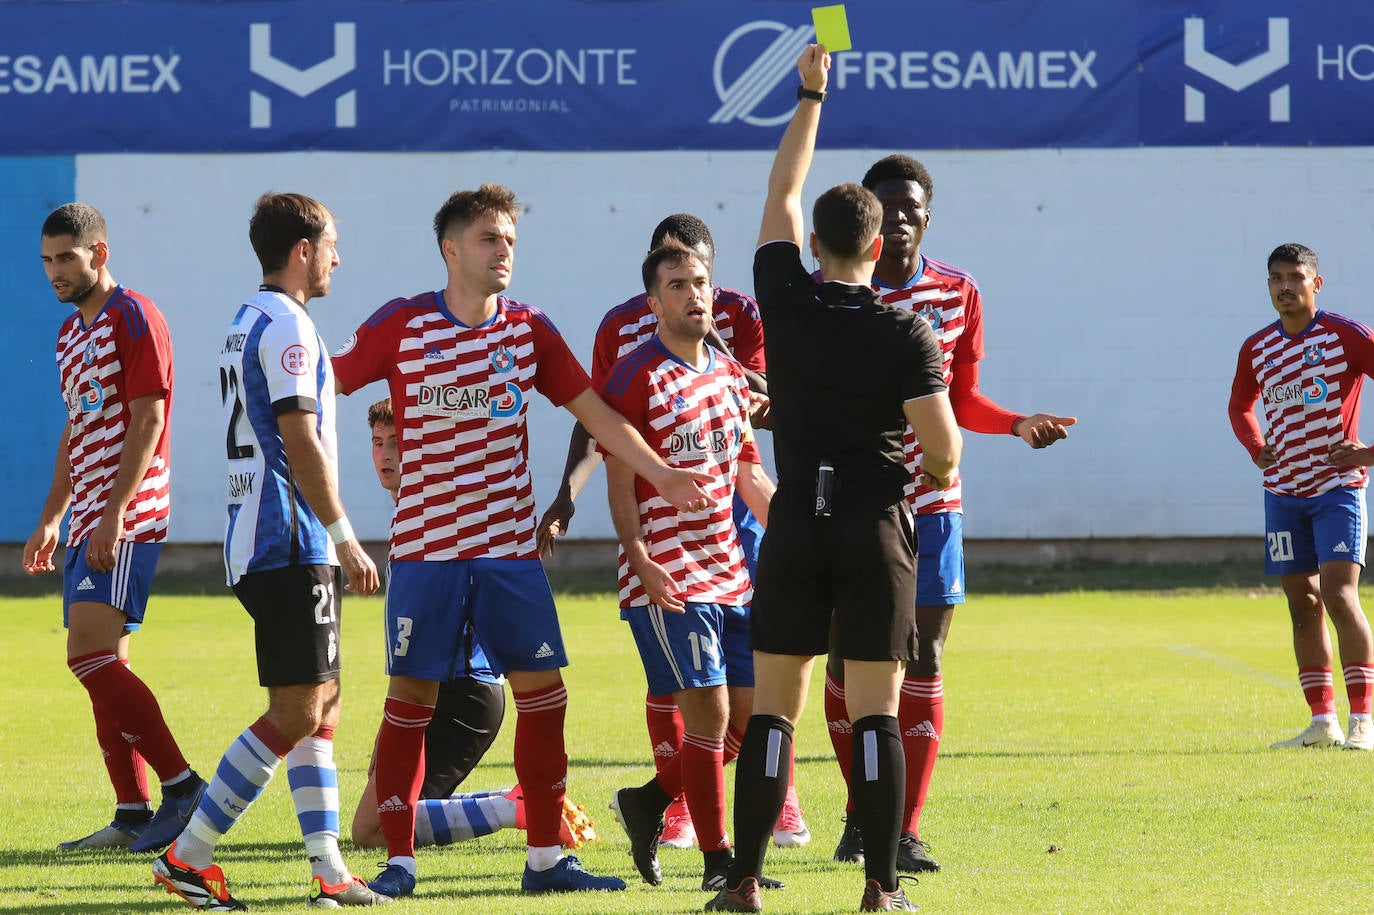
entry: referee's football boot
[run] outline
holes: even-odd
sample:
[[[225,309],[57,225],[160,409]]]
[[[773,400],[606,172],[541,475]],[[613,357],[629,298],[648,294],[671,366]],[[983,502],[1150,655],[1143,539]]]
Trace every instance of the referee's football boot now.
[[[734,862],[734,854],[729,848],[721,851],[704,853],[705,867],[701,887],[703,891],[717,892],[726,886],[728,871]],[[786,884],[781,881],[761,875],[757,880],[761,889],[784,889]]]
[[[936,872],[940,870],[940,864],[931,857],[927,844],[908,831],[904,831],[899,837],[896,858],[896,867],[898,871],[906,873]]]
[[[175,786],[164,787],[163,799],[152,819],[128,848],[133,852],[160,851],[173,843],[189,822],[208,786],[193,770],[190,775]]]
[[[1270,749],[1335,748],[1343,747],[1345,737],[1336,721],[1321,721],[1313,720],[1306,729],[1293,738],[1271,744]]]
[[[213,864],[200,870],[178,860],[170,849],[154,861],[152,868],[156,881],[164,886],[170,894],[177,895],[198,910],[212,912],[239,912],[248,911],[248,907],[234,899],[229,893],[226,879],[220,867]]]
[[[725,885],[705,904],[704,911],[735,912],[762,912],[759,883],[753,876],[743,878],[736,886]]]
[[[1357,716],[1352,714],[1349,719],[1347,728],[1348,734],[1342,747],[1347,750],[1374,750],[1374,725],[1369,717]]]
[[[630,840],[630,852],[636,868],[645,882],[655,886],[662,884],[662,873],[657,854],[659,842],[665,823],[662,811],[644,798],[640,788],[624,788],[617,791],[610,805],[618,822],[623,826]]]
[[[864,845],[861,829],[850,816],[844,819],[845,824],[841,837],[834,852],[833,859],[838,862],[845,863],[864,863]]]
[[[920,908],[906,896],[900,885],[893,891],[889,892],[884,890],[876,879],[867,879],[859,911],[866,912],[895,911],[915,911]]]

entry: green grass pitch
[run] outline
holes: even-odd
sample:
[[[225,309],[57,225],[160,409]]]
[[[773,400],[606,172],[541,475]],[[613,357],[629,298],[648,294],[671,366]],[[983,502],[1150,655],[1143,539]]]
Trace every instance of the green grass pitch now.
[[[1296,734],[1308,718],[1296,681],[1283,600],[1275,590],[1239,589],[977,595],[957,611],[945,663],[947,727],[922,830],[945,869],[907,890],[928,913],[1073,912],[1298,912],[1374,910],[1368,869],[1374,859],[1374,755],[1331,751],[1269,752],[1267,743]],[[50,597],[0,600],[6,620],[0,753],[0,911],[29,913],[189,911],[152,883],[148,858],[121,853],[58,854],[53,847],[107,822],[112,804],[84,693],[66,669],[58,600]],[[565,596],[559,600],[568,644],[570,796],[588,809],[602,838],[578,852],[590,869],[631,880],[628,893],[529,898],[518,893],[524,833],[512,830],[453,847],[420,850],[420,894],[393,907],[397,915],[462,911],[504,913],[691,912],[702,907],[699,853],[664,850],[665,885],[654,889],[635,880],[627,842],[606,806],[615,787],[643,782],[652,770],[642,718],[643,677],[629,636],[609,597]],[[134,638],[134,667],[151,685],[192,764],[209,777],[228,742],[265,709],[265,695],[256,684],[250,622],[227,592],[225,596],[155,596],[148,627]],[[814,841],[804,849],[770,851],[767,871],[789,885],[764,897],[768,912],[823,913],[857,911],[863,874],[829,860],[841,828],[843,794],[824,727],[819,666],[797,738],[799,789]],[[255,913],[303,910],[309,874],[282,772],[260,800],[222,844],[218,857],[236,893]],[[362,783],[384,693],[379,599],[344,598],[344,709],[336,743],[346,827]],[[466,786],[473,790],[510,785],[511,707],[502,736]],[[343,844],[353,870],[370,877],[382,855]]]

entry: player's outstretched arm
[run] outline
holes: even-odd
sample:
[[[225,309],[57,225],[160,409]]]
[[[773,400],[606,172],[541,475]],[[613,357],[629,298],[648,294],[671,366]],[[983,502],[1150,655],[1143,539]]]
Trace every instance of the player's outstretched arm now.
[[[60,522],[70,504],[71,496],[70,466],[68,456],[68,444],[71,426],[67,423],[64,428],[57,447],[53,478],[37,526],[25,545],[22,560],[25,571],[32,575],[56,570],[52,560],[60,535]]]
[[[576,422],[571,432],[565,466],[558,491],[552,502],[541,517],[537,530],[538,549],[542,555],[553,555],[555,538],[566,535],[570,528],[570,523],[575,511],[575,500],[602,459],[594,441],[581,422]]]
[[[927,484],[937,489],[947,488],[951,483],[961,456],[962,438],[946,392],[942,392],[905,401],[903,405],[904,414],[922,448],[921,466]]]
[[[780,142],[770,174],[758,244],[762,245],[772,241],[790,241],[802,248],[804,230],[801,197],[804,182],[812,161],[819,121],[821,103],[813,99],[800,99],[792,119]],[[825,92],[831,59],[823,46],[813,44],[804,49],[797,64],[803,88],[815,92]]]
[[[709,506],[709,500],[701,486],[712,482],[708,474],[669,466],[648,446],[638,432],[617,412],[609,406],[590,387],[564,405],[606,450],[625,461],[640,476],[650,483],[665,500],[680,510],[699,511]]]
[[[347,589],[357,594],[370,595],[378,589],[380,582],[375,566],[348,525],[343,505],[339,497],[333,471],[315,429],[316,415],[312,412],[298,410],[282,414],[277,417],[285,451],[295,483],[310,508],[328,528],[342,521],[347,528],[347,536],[340,542],[336,541],[336,549],[347,580]]]
[[[678,584],[667,570],[652,560],[643,532],[637,495],[635,489],[636,474],[625,462],[613,456],[607,456],[606,463],[609,507],[615,529],[630,568],[640,580],[651,602],[668,611],[676,613],[685,613],[685,605],[677,595],[680,591]]]

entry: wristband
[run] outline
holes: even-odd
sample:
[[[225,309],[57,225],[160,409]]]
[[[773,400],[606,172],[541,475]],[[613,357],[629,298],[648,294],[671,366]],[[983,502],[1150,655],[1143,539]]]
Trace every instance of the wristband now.
[[[798,85],[796,96],[798,100],[807,99],[814,100],[821,103],[827,99],[827,92],[808,89],[803,85]]]
[[[326,526],[326,530],[332,542],[337,545],[342,544],[350,540],[354,539],[354,533],[346,514],[334,522]]]

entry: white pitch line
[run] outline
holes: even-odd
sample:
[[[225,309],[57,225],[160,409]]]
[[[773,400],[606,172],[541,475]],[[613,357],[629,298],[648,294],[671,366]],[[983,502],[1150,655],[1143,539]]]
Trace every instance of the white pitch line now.
[[[1266,671],[1251,667],[1221,655],[1215,654],[1192,646],[1182,645],[1167,646],[1167,648],[1178,653],[1210,662],[1238,674],[1281,688],[1291,688],[1294,684],[1294,679],[1280,677]]]

